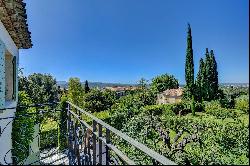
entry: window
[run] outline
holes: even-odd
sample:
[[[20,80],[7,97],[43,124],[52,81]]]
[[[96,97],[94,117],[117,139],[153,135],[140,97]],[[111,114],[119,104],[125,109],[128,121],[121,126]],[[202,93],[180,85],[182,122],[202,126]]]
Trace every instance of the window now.
[[[16,98],[16,57],[11,55],[10,53],[6,52],[5,57],[5,100],[8,101],[15,100]]]

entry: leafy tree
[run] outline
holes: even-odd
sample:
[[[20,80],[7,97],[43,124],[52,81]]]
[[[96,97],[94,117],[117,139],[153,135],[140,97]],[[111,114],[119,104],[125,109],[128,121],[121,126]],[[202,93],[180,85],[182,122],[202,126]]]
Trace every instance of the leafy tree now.
[[[249,95],[243,95],[241,96],[237,98],[236,97],[236,101],[235,105],[236,109],[238,109],[244,111],[244,112],[249,114]]]
[[[69,79],[68,92],[68,98],[72,103],[78,105],[76,106],[81,106],[83,102],[83,89],[79,78],[71,78]]]
[[[194,67],[193,56],[192,41],[191,28],[189,23],[188,25],[188,29],[187,44],[186,57],[185,68],[185,72],[186,88],[188,97],[191,97],[193,95],[194,81]]]
[[[108,90],[102,91],[98,89],[94,88],[89,93],[85,94],[84,99],[84,107],[87,111],[94,112],[98,112],[107,110],[111,108],[111,107],[114,103],[116,99],[116,95],[115,92]]]
[[[146,89],[147,87],[147,82],[148,82],[145,78],[141,78],[139,81],[139,84],[138,84],[141,90],[142,89]]]
[[[35,73],[26,77],[21,74],[19,76],[19,80],[18,78],[19,84],[19,90],[21,91],[25,91],[31,99],[32,101],[32,103],[49,103],[53,102],[58,101],[58,88],[56,84],[56,79],[51,76],[50,74],[45,74]]]
[[[85,82],[85,86],[84,87],[85,93],[88,93],[90,90],[87,79]]]
[[[175,89],[179,87],[179,85],[178,81],[173,75],[163,74],[164,75],[157,76],[154,78],[153,78],[151,86],[153,90],[154,89],[158,92],[163,92],[164,90],[171,89]]]

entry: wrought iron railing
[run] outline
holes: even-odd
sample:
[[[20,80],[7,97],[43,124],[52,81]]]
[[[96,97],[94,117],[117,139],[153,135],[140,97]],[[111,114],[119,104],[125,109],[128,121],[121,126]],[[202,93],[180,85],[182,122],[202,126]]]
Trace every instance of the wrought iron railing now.
[[[38,119],[35,123],[40,123],[40,127],[39,134],[34,137],[39,137],[40,146],[43,143],[40,147],[39,161],[33,161],[28,163],[29,164],[35,163],[44,164],[51,164],[55,165],[59,164],[76,165],[118,165],[122,164],[131,165],[139,164],[132,160],[120,149],[115,144],[113,138],[117,137],[121,139],[151,158],[154,164],[173,165],[176,164],[163,156],[152,150],[125,134],[92,115],[88,112],[69,102],[66,102],[64,106],[67,108],[58,108],[57,103],[39,104],[29,106],[36,108],[36,112],[23,115],[21,117],[31,118],[32,114],[36,114]],[[56,116],[55,120],[58,125],[52,133],[52,136],[44,137],[40,139],[41,135],[43,136],[41,119],[48,116],[46,115],[53,116],[59,112],[67,116],[62,119],[62,116]],[[10,118],[14,121],[18,116],[14,117],[4,117],[0,118],[0,121]],[[50,140],[59,140],[49,144],[51,146],[43,146]],[[16,161],[17,163],[26,164],[27,162]],[[5,162],[0,164],[13,164],[11,163]],[[27,108],[27,106],[20,106],[20,108]],[[58,130],[60,134],[56,133]],[[0,133],[0,139],[2,134]]]
[[[67,109],[68,113],[69,147],[69,158],[70,164],[85,164],[94,164],[92,165],[100,164],[104,164],[109,165],[115,162],[114,157],[112,160],[110,155],[110,151],[113,151],[119,158],[123,164],[133,165],[137,164],[132,160],[130,159],[111,142],[110,135],[111,133],[116,135],[124,140],[136,148],[140,150],[157,162],[164,165],[175,165],[175,163],[171,161],[162,155],[161,155],[135,140],[118,130],[99,119],[75,105],[67,101],[68,105]],[[86,115],[92,119],[92,127],[82,119],[82,114]],[[81,163],[81,158],[80,154],[81,148],[82,146],[86,156],[84,163]],[[83,135],[85,132],[85,136],[83,138],[79,133],[79,129],[81,129]],[[92,146],[90,146],[90,138],[92,138]],[[82,137],[84,141],[79,141]],[[83,143],[78,146],[78,142]],[[73,129],[73,132],[69,130]],[[76,156],[71,154],[77,154]],[[102,150],[105,149],[105,152]]]

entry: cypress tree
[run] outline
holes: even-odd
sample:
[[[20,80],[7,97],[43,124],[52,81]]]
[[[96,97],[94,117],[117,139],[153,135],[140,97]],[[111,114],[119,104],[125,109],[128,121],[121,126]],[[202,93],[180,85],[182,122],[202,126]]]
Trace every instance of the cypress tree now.
[[[198,94],[198,101],[202,101],[202,98],[204,98],[204,76],[205,72],[204,68],[205,70],[205,65],[202,58],[200,60],[199,69],[196,80],[196,85],[198,93],[197,96]]]
[[[211,87],[211,98],[212,100],[217,98],[218,90],[218,74],[217,67],[217,63],[215,59],[215,57],[213,51],[213,50],[210,51],[211,67],[211,84],[210,89]]]
[[[190,24],[188,24],[188,28],[187,43],[186,58],[185,67],[185,76],[187,91],[187,97],[191,97],[193,95],[194,85],[194,66],[193,57],[192,40],[191,29]]]
[[[88,81],[86,79],[85,84],[84,88],[86,94],[87,93],[91,90],[90,89],[88,85]]]
[[[204,99],[208,101],[210,101],[212,97],[211,96],[211,90],[212,74],[212,67],[211,58],[208,51],[208,48],[206,48],[206,52],[205,56],[206,54],[205,64],[204,71],[205,69],[204,74]]]

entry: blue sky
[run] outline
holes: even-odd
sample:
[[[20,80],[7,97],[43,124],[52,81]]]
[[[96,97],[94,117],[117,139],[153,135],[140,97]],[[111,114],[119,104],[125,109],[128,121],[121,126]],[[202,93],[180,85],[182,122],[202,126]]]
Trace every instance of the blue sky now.
[[[192,31],[195,69],[195,73],[198,71],[199,59],[204,56],[206,48],[213,49],[215,54],[218,65],[219,77],[219,82],[249,82],[249,21],[249,4],[248,0],[192,0],[188,1],[180,0],[71,0],[36,0],[34,1],[26,0],[29,29],[32,33],[33,48],[28,50],[20,50],[20,67],[24,68],[24,73],[27,75],[36,72],[52,74],[58,81],[67,80],[71,77],[78,77],[82,80],[108,82],[135,83],[142,77],[150,79],[157,75],[165,73],[173,74],[178,79],[180,83],[185,83],[185,76],[184,78],[186,49],[187,23],[191,24]]]

